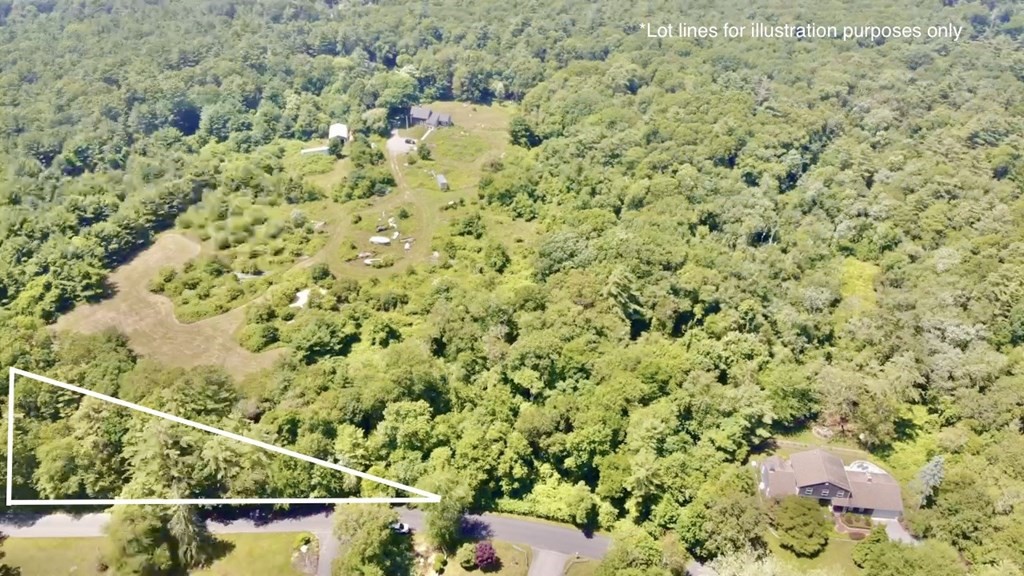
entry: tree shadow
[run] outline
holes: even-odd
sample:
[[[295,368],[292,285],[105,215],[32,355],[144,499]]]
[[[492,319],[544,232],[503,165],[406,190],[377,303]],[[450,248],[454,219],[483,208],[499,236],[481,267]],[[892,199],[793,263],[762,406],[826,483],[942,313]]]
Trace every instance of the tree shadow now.
[[[466,541],[474,542],[489,539],[493,537],[493,531],[489,524],[479,518],[468,518],[464,517],[461,522],[459,532],[460,538]]]
[[[488,573],[499,572],[504,566],[504,562],[499,556],[493,563],[485,567],[481,567],[480,571],[484,573]]]
[[[215,538],[209,544],[207,551],[208,564],[225,557],[235,550],[236,545],[231,541]]]

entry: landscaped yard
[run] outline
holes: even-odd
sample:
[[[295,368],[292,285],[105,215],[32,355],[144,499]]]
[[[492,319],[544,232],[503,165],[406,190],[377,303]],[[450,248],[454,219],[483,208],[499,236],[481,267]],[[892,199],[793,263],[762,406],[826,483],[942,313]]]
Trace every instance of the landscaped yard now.
[[[25,538],[10,538],[4,544],[5,562],[21,569],[23,576],[104,576],[110,573],[99,572],[99,563],[105,540],[102,538],[29,539]],[[220,537],[235,546],[230,553],[212,564],[209,568],[191,573],[195,576],[298,576],[302,574],[291,567],[292,547],[296,538],[296,534],[249,534]]]
[[[780,546],[779,541],[773,534],[767,533],[765,538],[771,552],[782,561],[803,571],[819,569],[825,570],[829,575],[846,576],[857,576],[860,572],[852,560],[852,552],[856,542],[845,540],[840,534],[833,534],[826,549],[816,557],[810,558],[800,558]]]
[[[486,573],[492,576],[526,576],[529,570],[530,547],[523,545],[517,545],[501,541],[492,541],[502,565],[500,570]],[[444,572],[445,576],[478,576],[483,573],[477,569],[469,573],[456,563],[453,556],[449,558],[449,562]]]

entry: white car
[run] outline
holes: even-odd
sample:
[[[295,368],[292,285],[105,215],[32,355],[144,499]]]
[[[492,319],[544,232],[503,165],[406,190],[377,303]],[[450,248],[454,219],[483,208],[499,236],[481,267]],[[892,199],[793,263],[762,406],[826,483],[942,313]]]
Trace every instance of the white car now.
[[[409,534],[413,531],[410,526],[404,523],[399,522],[391,525],[391,528],[395,533],[405,535]]]

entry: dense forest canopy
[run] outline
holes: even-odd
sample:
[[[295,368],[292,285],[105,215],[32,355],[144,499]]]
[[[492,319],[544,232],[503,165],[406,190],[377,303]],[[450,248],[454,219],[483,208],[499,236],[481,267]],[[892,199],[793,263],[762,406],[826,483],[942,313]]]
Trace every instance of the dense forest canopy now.
[[[821,425],[883,459],[903,483],[908,525],[936,554],[878,544],[859,563],[873,574],[1021,573],[1024,561],[1024,5],[1007,1],[845,2],[702,2],[685,10],[670,2],[433,2],[0,0],[0,362],[194,418],[403,482],[454,495],[469,509],[499,509],[616,531],[626,548],[656,553],[609,556],[607,574],[665,574],[660,542],[674,542],[706,561],[763,546],[766,523],[747,464],[774,436]],[[300,207],[318,200],[353,206],[392,180],[381,155],[362,142],[345,148],[357,169],[338,189],[321,189],[288,170],[279,142],[324,138],[329,123],[342,119],[364,140],[382,137],[413,103],[454,100],[479,106],[511,101],[508,150],[487,159],[458,222],[428,240],[447,262],[364,279],[313,266],[308,280],[321,288],[309,310],[289,311],[290,296],[247,306],[242,344],[255,350],[274,344],[290,351],[272,370],[237,379],[219,367],[182,369],[139,357],[124,335],[59,333],[46,326],[77,305],[109,297],[108,273],[151,244],[157,234],[205,215],[224,219],[232,202]],[[26,383],[18,398],[15,488],[23,497],[110,497],[156,490],[160,495],[375,495],[378,488],[269,462],[219,442],[116,413],[92,402]],[[964,25],[961,40],[752,40],[648,38],[639,23],[668,22]],[[184,292],[229,269],[211,259],[153,283],[181,307]],[[311,242],[307,222],[276,223],[287,242]],[[221,256],[237,243],[226,231],[203,248]],[[923,482],[918,471],[942,462],[941,482]],[[251,289],[223,297],[233,304],[255,297]],[[496,218],[531,232],[506,234]],[[196,307],[188,321],[223,311]],[[176,453],[174,463],[144,456]]]

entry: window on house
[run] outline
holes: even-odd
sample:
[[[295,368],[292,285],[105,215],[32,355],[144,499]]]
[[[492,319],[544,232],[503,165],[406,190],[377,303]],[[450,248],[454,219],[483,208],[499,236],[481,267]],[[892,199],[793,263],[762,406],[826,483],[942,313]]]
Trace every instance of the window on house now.
[[[804,490],[804,494],[807,495],[812,495],[813,493],[813,488],[807,488]]]
[[[829,496],[830,491],[829,489],[825,489],[821,491],[821,496],[825,497]]]
[[[841,498],[845,496],[845,492],[842,490],[838,490],[836,496],[837,498]]]

